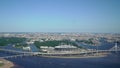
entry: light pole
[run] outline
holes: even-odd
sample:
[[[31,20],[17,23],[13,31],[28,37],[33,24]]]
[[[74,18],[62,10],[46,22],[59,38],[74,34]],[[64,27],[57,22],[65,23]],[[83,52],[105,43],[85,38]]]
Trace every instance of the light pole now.
[[[117,51],[118,46],[117,45],[117,41],[115,44],[115,51],[117,54],[118,49]]]
[[[96,45],[97,49],[97,57],[98,55],[98,45]]]

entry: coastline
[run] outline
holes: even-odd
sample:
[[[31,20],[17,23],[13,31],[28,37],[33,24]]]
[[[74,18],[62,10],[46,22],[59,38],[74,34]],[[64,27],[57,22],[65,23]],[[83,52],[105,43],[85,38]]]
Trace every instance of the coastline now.
[[[40,57],[53,58],[97,58],[106,57],[108,55],[96,55],[94,56],[40,56]]]
[[[1,66],[0,67],[1,68],[14,68],[15,66],[15,64],[10,61],[9,61],[5,59],[0,59],[0,62],[4,64]]]
[[[85,55],[83,56],[79,55],[75,55],[71,56],[73,55],[69,56],[54,56],[56,55],[52,56],[46,56],[44,55],[40,57],[54,58],[96,58],[105,57],[109,55],[111,53],[98,53],[100,54],[89,55]]]

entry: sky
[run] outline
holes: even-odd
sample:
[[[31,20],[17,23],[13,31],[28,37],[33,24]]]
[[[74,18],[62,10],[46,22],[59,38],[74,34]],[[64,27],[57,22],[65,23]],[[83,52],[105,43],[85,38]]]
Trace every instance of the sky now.
[[[112,32],[116,33],[120,33],[120,0],[0,0],[0,32],[93,32],[108,33]]]

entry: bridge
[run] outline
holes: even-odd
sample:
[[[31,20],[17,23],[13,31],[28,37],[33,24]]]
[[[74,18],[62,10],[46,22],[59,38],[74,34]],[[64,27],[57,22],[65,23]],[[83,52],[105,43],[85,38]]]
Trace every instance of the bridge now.
[[[107,52],[116,52],[116,54],[119,50],[120,52],[120,48],[117,44],[116,42],[115,45],[116,46],[114,46],[108,50],[89,50],[76,52],[72,52],[64,53],[66,52],[59,53],[61,52],[57,53],[59,52],[52,53],[48,53],[38,52],[31,52],[19,51],[7,49],[0,49],[0,51],[11,52],[9,53],[14,53],[17,55],[8,56],[0,57],[1,58],[13,58],[17,57],[30,56],[38,55],[43,56],[55,56],[68,55],[79,55],[92,54],[97,54]]]

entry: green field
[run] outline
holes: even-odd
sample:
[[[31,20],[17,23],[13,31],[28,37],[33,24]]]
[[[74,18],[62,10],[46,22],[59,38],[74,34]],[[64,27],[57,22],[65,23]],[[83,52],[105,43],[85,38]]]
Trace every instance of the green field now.
[[[74,42],[67,40],[62,40],[56,41],[58,40],[54,40],[50,41],[45,41],[43,42],[35,41],[34,45],[35,43],[36,47],[40,48],[40,46],[49,46],[53,47],[63,44],[65,44],[70,45],[68,44],[78,47],[78,45]],[[79,48],[83,48],[81,47],[79,46]]]
[[[4,46],[8,44],[13,44],[22,43],[27,39],[25,38],[12,37],[0,37],[0,46]]]
[[[0,67],[2,67],[4,64],[5,63],[0,63]]]

